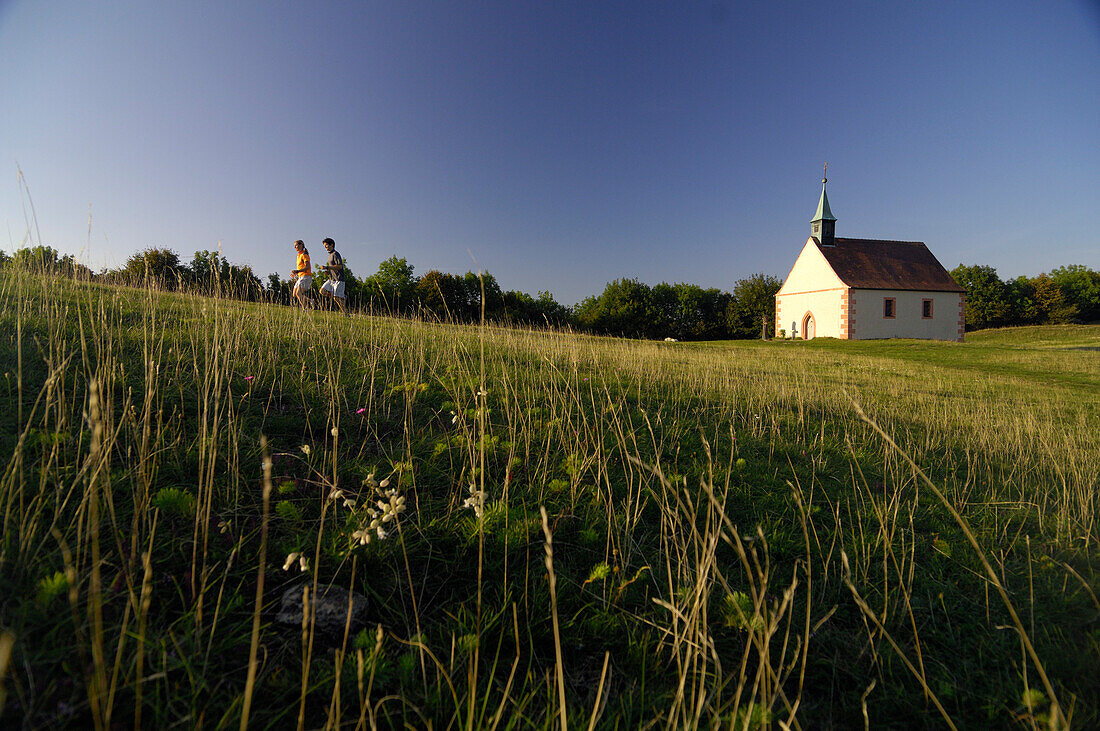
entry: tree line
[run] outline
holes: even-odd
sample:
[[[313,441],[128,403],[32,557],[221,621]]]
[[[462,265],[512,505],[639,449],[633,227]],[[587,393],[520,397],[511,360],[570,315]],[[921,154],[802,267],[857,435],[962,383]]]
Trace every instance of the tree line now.
[[[382,261],[373,275],[357,276],[345,260],[345,289],[348,307],[379,313],[461,323],[479,322],[484,317],[488,322],[530,326],[567,327],[586,332],[631,337],[695,340],[760,337],[763,317],[774,312],[774,296],[782,282],[762,273],[736,283],[732,293],[680,283],[650,286],[630,278],[608,283],[603,293],[588,298],[575,307],[562,306],[547,290],[533,296],[521,291],[503,289],[491,272],[455,274],[433,269],[418,277],[406,259],[394,256]],[[164,291],[186,291],[245,300],[292,304],[292,281],[272,272],[262,281],[250,267],[232,264],[219,252],[199,251],[186,263],[173,250],[153,246],[131,256],[121,268],[94,273],[69,255],[61,256],[51,247],[41,245],[18,250],[10,257],[0,251],[0,265],[8,263],[28,271],[45,272],[132,286],[151,286]],[[324,275],[314,278],[313,287],[318,290]]]
[[[1100,321],[1100,273],[1082,265],[1064,266],[1033,277],[1021,276],[1003,282],[993,267],[982,265],[960,265],[950,272],[955,281],[966,290],[965,326],[968,331],[989,328],[1025,325],[1088,323]]]
[[[783,281],[760,273],[737,281],[729,291],[683,283],[650,285],[628,277],[609,282],[602,293],[588,297],[574,307],[563,306],[546,290],[533,296],[517,290],[504,290],[490,272],[454,274],[433,269],[418,277],[406,259],[393,256],[380,263],[375,273],[359,278],[345,265],[347,305],[353,309],[458,323],[489,322],[528,326],[568,327],[584,332],[636,338],[698,340],[759,338],[765,330],[773,332],[774,299]],[[133,254],[121,268],[94,273],[71,255],[61,256],[53,247],[38,245],[17,250],[11,257],[0,250],[0,266],[134,286],[152,286],[165,291],[181,291],[290,305],[292,281],[272,272],[263,282],[248,266],[229,263],[220,252],[196,251],[190,262],[183,262],[175,251],[154,246]],[[950,273],[966,291],[966,329],[970,330],[1017,325],[1100,321],[1100,273],[1081,265],[1065,266],[1037,276],[1001,281],[993,267],[981,265],[959,266]],[[318,290],[325,276],[317,276],[313,285]]]

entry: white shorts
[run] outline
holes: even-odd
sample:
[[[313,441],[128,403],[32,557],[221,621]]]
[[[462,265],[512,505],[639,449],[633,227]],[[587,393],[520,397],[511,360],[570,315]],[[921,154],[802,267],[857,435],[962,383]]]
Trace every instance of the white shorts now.
[[[311,289],[313,277],[312,276],[306,275],[299,276],[294,285],[293,292],[295,294],[304,293]]]
[[[345,298],[345,282],[329,279],[323,283],[321,288],[322,292],[327,292],[337,298]]]

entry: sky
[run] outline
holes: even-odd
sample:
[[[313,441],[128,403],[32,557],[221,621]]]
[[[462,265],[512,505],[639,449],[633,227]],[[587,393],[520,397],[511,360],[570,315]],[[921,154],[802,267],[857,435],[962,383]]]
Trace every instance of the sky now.
[[[301,237],[318,257],[321,239],[331,235],[354,273],[365,277],[391,256],[405,257],[417,274],[487,270],[504,289],[550,293],[571,305],[621,277],[723,288],[758,272],[785,278],[808,235],[826,161],[837,236],[923,241],[949,270],[960,263],[992,265],[1005,279],[1078,263],[1100,270],[1100,3],[1095,0],[977,0],[965,2],[730,2],[726,0],[577,0],[274,2],[0,0],[0,233],[0,249],[45,243],[97,269],[116,268],[145,247],[170,247],[187,263],[196,250],[217,250],[263,277],[294,268],[292,242]]]

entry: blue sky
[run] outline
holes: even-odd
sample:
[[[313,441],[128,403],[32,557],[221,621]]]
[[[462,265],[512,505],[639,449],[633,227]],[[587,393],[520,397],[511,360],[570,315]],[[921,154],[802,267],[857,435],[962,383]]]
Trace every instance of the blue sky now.
[[[946,267],[982,262],[1009,277],[1076,263],[1100,269],[1100,8],[1095,0],[860,3],[692,1],[304,2],[87,2],[0,0],[0,204],[0,248],[40,242],[79,256],[93,268],[114,267],[147,246],[167,246],[187,260],[196,249],[218,249],[262,275],[293,268],[291,242],[300,237],[319,252],[321,238],[332,235],[355,273],[366,276],[391,254],[406,257],[419,273],[487,268],[506,289],[547,290],[569,305],[622,276],[723,288],[758,271],[784,277],[808,235],[826,159],[838,236],[924,240]],[[17,164],[26,179],[38,226],[18,181]]]

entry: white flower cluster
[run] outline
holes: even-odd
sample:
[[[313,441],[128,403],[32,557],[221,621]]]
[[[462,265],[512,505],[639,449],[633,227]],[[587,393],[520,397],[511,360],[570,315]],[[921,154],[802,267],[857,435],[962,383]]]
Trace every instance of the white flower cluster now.
[[[283,571],[288,571],[296,563],[298,564],[301,572],[306,572],[309,568],[309,562],[306,556],[297,552],[292,552],[287,557],[283,567]]]
[[[369,519],[369,524],[352,533],[352,538],[362,545],[368,545],[375,535],[380,540],[386,539],[388,533],[385,528],[385,524],[396,523],[400,514],[406,510],[406,498],[398,493],[397,489],[389,487],[390,481],[388,477],[375,485],[372,473],[365,482],[372,485],[377,499],[373,504],[368,504],[365,509]]]
[[[483,514],[486,498],[486,494],[484,490],[479,490],[475,484],[471,483],[468,488],[469,495],[465,500],[463,504],[463,508],[469,508],[473,509],[477,517],[481,518]]]
[[[335,501],[343,501],[344,508],[354,509],[356,504],[354,499],[338,488],[333,488],[329,495],[329,499]]]

